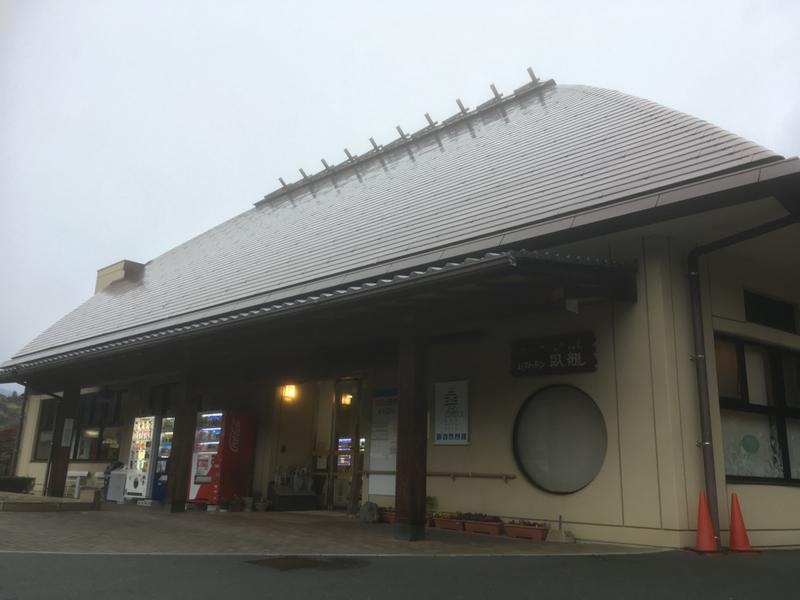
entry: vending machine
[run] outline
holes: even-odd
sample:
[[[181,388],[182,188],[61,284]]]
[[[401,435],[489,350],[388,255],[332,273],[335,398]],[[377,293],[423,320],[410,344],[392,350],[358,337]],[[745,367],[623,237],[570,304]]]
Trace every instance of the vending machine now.
[[[238,411],[221,411],[217,412],[202,412],[198,414],[188,493],[189,502],[217,505],[250,495],[253,466],[256,418],[254,413]]]
[[[150,497],[153,484],[154,456],[154,441],[159,434],[159,421],[155,416],[137,417],[134,422],[127,471],[125,490],[124,494],[126,498],[146,499]]]
[[[162,417],[161,422],[158,447],[157,448],[152,495],[152,500],[163,501],[166,496],[168,481],[168,475],[169,461],[171,456],[175,417]]]

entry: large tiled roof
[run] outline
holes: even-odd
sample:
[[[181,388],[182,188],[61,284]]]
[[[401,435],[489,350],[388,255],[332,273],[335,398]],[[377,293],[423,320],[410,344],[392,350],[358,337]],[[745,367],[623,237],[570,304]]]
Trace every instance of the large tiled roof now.
[[[139,282],[120,281],[87,300],[24,347],[11,362],[24,362],[306,294],[444,260],[456,255],[505,245],[519,228],[577,213],[777,157],[768,150],[710,124],[646,100],[615,91],[582,86],[559,86],[547,81],[403,139],[387,147],[270,194],[255,207],[149,261]],[[470,240],[480,240],[471,250]]]

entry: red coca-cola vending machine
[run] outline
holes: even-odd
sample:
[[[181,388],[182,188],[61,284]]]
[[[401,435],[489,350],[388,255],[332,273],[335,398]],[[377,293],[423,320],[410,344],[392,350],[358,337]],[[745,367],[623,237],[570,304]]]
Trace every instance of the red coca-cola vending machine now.
[[[250,496],[253,467],[256,417],[254,413],[242,411],[210,411],[198,413],[188,495],[190,502],[213,505],[225,504],[236,498]]]

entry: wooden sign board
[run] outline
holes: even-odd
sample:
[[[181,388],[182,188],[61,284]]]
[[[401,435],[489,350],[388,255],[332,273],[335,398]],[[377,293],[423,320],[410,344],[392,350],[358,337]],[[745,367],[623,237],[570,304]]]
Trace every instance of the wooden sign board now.
[[[587,372],[594,372],[597,368],[597,364],[594,332],[582,332],[534,339],[527,339],[515,341],[512,345],[511,354],[511,375],[516,376],[538,376]]]

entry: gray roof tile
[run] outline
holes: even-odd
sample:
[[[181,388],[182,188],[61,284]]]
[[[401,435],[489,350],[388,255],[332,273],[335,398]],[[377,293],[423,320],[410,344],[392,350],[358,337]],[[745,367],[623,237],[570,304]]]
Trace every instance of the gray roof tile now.
[[[119,282],[94,296],[46,330],[18,353],[15,361],[61,353],[182,323],[315,292],[401,269],[407,269],[456,255],[447,248],[490,235],[499,244],[530,237],[530,233],[516,235],[513,230],[541,223],[545,232],[554,218],[571,220],[573,215],[635,195],[642,195],[775,156],[772,152],[700,120],[646,100],[615,91],[581,86],[556,86],[550,83],[493,104],[486,108],[370,154],[278,190],[256,206],[148,262],[140,282]]]

